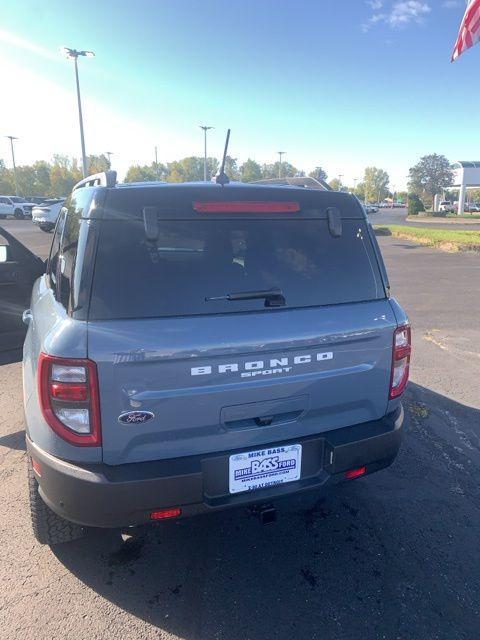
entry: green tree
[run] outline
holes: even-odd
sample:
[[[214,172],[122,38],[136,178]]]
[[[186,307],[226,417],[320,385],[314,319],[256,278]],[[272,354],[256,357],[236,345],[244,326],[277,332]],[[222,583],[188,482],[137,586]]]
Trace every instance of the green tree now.
[[[477,189],[471,189],[468,191],[469,201],[472,202],[480,202],[480,188],[475,188]]]
[[[423,203],[419,196],[413,193],[408,196],[408,216],[417,215],[425,210]]]
[[[262,179],[262,168],[258,163],[253,160],[249,158],[245,163],[241,165],[240,169],[241,179],[244,182],[253,182]]]
[[[365,185],[363,182],[359,182],[361,183],[358,183],[354,191],[355,195],[363,202],[365,201]]]
[[[340,179],[339,178],[335,178],[330,181],[329,186],[335,191],[340,191],[342,190],[344,186]]]
[[[181,160],[168,163],[168,174],[166,178],[168,182],[181,182],[202,181],[204,178],[204,160],[202,157],[192,156],[181,159]],[[217,173],[219,162],[214,158],[207,158],[207,178],[209,178]]]
[[[388,189],[389,177],[388,173],[382,169],[375,167],[366,167],[364,175],[364,194],[368,202],[379,202],[389,195]]]
[[[76,183],[82,179],[82,172],[76,159],[71,159],[67,156],[61,155],[54,155],[50,171],[51,195],[58,197],[63,197],[69,194]]]
[[[13,172],[6,168],[4,161],[0,158],[0,193],[5,194],[13,194],[15,189],[14,190],[14,185]]]
[[[166,180],[167,170],[166,166],[160,163],[153,163],[150,165],[143,165],[145,166],[134,165],[130,166],[126,174],[124,181],[127,182],[137,182],[162,181]]]
[[[240,170],[239,170],[236,157],[235,159],[227,155],[225,165],[225,174],[229,177],[231,181],[239,181],[241,178]]]
[[[418,163],[410,169],[409,175],[410,175],[409,187],[412,192],[420,196],[428,195],[433,202],[433,197],[449,187],[453,185],[453,171],[449,161],[445,156],[438,154],[431,154],[422,157]]]
[[[104,154],[99,155],[89,155],[87,160],[88,172],[89,175],[104,172],[109,170],[109,164],[107,156]]]
[[[316,178],[314,179],[322,181],[320,180],[326,181],[327,179],[327,173],[321,166],[317,166],[314,170],[309,173],[309,177]]]
[[[273,164],[264,164],[262,167],[262,179],[267,179],[278,178],[280,174],[281,178],[288,177],[293,177],[300,174],[299,170],[288,162],[282,162],[281,165],[278,161]]]

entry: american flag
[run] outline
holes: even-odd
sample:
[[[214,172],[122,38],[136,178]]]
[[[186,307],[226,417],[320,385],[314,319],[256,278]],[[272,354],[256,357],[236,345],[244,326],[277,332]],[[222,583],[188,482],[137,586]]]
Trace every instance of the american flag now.
[[[480,0],[470,0],[461,24],[458,36],[452,56],[452,62],[458,58],[464,51],[480,41]]]

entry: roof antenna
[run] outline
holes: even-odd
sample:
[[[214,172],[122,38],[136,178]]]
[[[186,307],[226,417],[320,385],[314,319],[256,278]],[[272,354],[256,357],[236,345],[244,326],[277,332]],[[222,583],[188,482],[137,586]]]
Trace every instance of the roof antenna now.
[[[230,180],[228,176],[225,173],[225,166],[230,134],[231,129],[228,129],[225,144],[224,152],[220,169],[215,178],[215,182],[223,186],[226,184],[229,184]]]

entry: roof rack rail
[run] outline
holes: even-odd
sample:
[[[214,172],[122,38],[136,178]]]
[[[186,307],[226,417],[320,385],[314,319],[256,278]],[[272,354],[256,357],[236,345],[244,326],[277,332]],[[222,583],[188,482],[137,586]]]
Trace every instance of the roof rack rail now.
[[[117,177],[117,171],[108,171],[91,175],[78,182],[73,188],[73,192],[74,191],[79,188],[85,187],[96,186],[113,187],[116,185]]]

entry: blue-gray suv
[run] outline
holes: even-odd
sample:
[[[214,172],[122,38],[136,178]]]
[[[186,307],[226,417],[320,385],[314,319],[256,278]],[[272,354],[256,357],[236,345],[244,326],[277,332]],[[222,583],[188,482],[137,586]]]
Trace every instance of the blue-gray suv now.
[[[401,397],[407,383],[411,345],[407,315],[390,295],[386,272],[373,231],[357,198],[345,193],[296,187],[243,184],[117,184],[114,172],[89,177],[76,185],[57,221],[46,271],[34,283],[30,307],[23,316],[28,328],[24,348],[23,372],[31,512],[34,532],[40,543],[53,544],[75,539],[89,527],[127,527],[244,505],[260,505],[271,518],[277,498],[317,490],[328,484],[372,473],[390,465],[399,451],[403,418]]]

